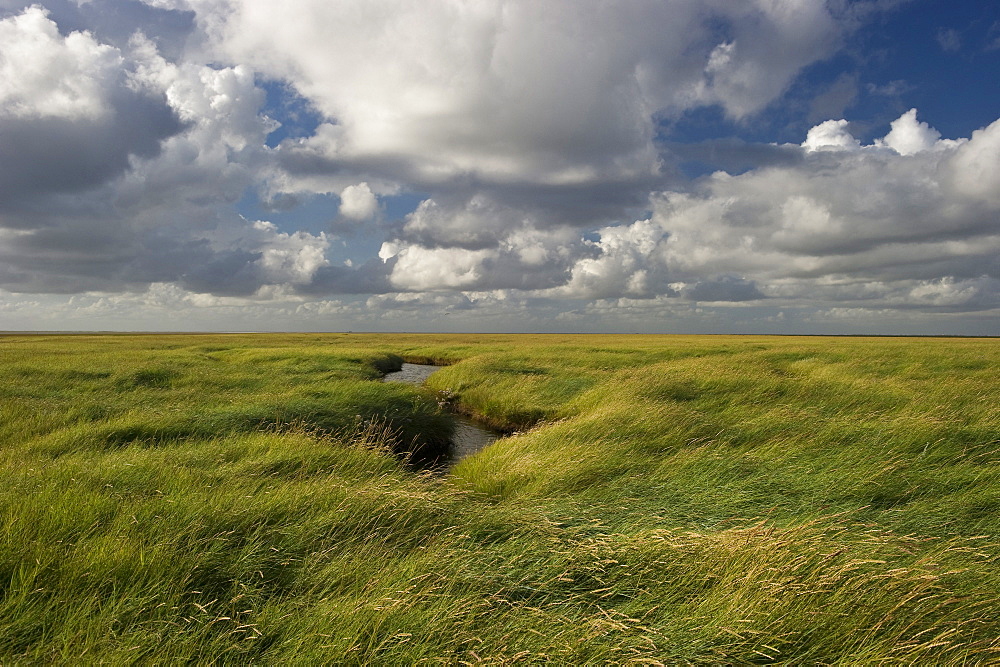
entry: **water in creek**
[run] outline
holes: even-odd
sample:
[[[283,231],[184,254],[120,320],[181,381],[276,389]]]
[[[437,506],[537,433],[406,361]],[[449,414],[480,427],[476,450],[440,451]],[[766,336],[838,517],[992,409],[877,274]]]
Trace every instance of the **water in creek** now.
[[[454,414],[455,430],[452,442],[452,449],[451,458],[453,463],[479,451],[499,438],[499,434],[462,415]],[[390,382],[402,382],[418,386],[422,385],[429,375],[440,367],[429,365],[404,363],[401,371],[385,374],[384,381]]]

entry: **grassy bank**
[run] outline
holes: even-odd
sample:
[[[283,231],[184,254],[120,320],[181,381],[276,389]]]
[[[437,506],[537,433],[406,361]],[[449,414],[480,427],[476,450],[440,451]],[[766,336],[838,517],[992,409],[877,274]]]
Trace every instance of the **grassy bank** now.
[[[1000,427],[1000,341],[984,340],[690,337],[328,335],[2,337],[0,345],[0,662],[163,661],[406,663],[608,662],[997,662],[1000,656]],[[431,397],[405,386],[372,382],[404,359],[447,364],[428,381],[469,411],[519,433],[462,462],[447,476],[414,473],[391,452],[446,438],[449,426]]]

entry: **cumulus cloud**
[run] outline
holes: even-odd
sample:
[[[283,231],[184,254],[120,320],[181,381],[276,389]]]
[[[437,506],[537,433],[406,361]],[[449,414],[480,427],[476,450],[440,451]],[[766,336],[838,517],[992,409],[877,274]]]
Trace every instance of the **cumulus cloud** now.
[[[559,291],[562,295],[579,298],[605,298],[609,296],[647,296],[653,293],[656,272],[659,267],[649,260],[665,236],[664,230],[647,219],[627,226],[606,227],[598,231],[599,239],[588,243],[598,252],[596,256],[579,259],[572,268],[569,282]]]
[[[328,3],[315,0],[295,0],[279,5],[262,0],[233,3],[191,0],[201,22],[224,58],[254,66],[269,76],[290,81],[328,120],[313,137],[281,147],[287,168],[304,176],[349,167],[423,183],[442,183],[474,173],[478,180],[566,185],[639,177],[659,171],[659,157],[653,145],[654,119],[718,103],[734,119],[756,113],[780,95],[803,67],[832,53],[842,31],[821,1],[778,3],[763,0],[668,3],[645,1],[621,5],[563,0],[541,3],[524,0],[490,0],[475,3],[425,2],[419,5],[391,0]],[[306,178],[301,187],[322,187]],[[288,16],[310,16],[310,20],[288,20]]]
[[[264,221],[258,221],[252,226],[265,237],[252,245],[260,252],[260,257],[256,262],[263,272],[268,284],[292,283],[301,284],[310,282],[318,269],[329,264],[325,257],[325,251],[330,244],[325,234],[313,235],[300,231],[291,234],[278,232],[274,224]]]
[[[1000,208],[995,194],[1000,166],[1000,122],[974,133],[970,140],[945,140],[925,123],[918,123],[913,109],[892,123],[890,134],[864,147],[849,134],[847,121],[827,121],[810,130],[805,144],[806,159],[801,165],[754,170],[736,177],[721,172],[705,179],[695,193],[662,193],[655,199],[653,221],[668,233],[661,258],[676,282],[706,281],[727,273],[745,280],[746,293],[795,301],[853,301],[897,307],[943,308],[964,306],[973,309],[1000,306],[1000,294],[996,290],[1000,230],[996,222]],[[698,289],[682,292],[697,299]]]
[[[251,70],[240,66],[221,68],[166,61],[153,41],[139,34],[130,37],[125,49],[100,42],[91,32],[63,30],[41,7],[34,6],[0,20],[0,284],[11,290],[31,292],[141,291],[151,284],[171,282],[198,293],[250,295],[269,285],[309,283],[326,263],[329,240],[323,233],[284,232],[267,222],[250,222],[231,209],[246,189],[261,177],[254,171],[267,163],[264,137],[275,125],[259,113],[264,97]]]
[[[891,131],[876,144],[890,147],[901,155],[911,155],[935,147],[942,135],[926,123],[917,121],[917,110],[913,108],[891,123]]]
[[[979,201],[995,210],[1000,206],[1000,119],[987,127],[974,132],[970,141],[961,145],[944,163],[945,169],[944,173],[949,186],[974,201]]]
[[[574,262],[581,257],[595,254],[594,245],[579,236],[579,231],[565,226],[546,230],[523,226],[501,234],[496,241],[484,247],[450,246],[436,246],[413,240],[399,239],[384,243],[378,255],[391,267],[390,282],[397,290],[428,290],[457,289],[479,291],[509,289],[531,291],[555,288],[566,283]]]
[[[392,238],[382,245],[379,255],[391,269],[391,284],[398,289],[452,289],[475,290],[507,289],[540,290],[565,284],[574,261],[580,257],[594,255],[596,246],[581,237],[579,229],[540,218],[537,210],[502,203],[481,193],[468,198],[425,199],[404,219]]]
[[[141,0],[87,0],[83,2],[72,0],[0,0],[0,14],[19,15],[34,6],[44,6],[46,12],[60,27],[61,33],[84,32],[89,33],[102,43],[125,50],[136,33],[140,33],[155,42],[160,53],[173,62],[179,60],[187,46],[194,27],[194,13],[181,3],[161,3],[160,8]]]
[[[181,131],[181,123],[160,92],[149,88],[125,67],[126,56],[119,49],[99,42],[86,32],[73,32],[63,36],[43,8],[34,5],[23,12],[0,20],[0,209],[13,207],[28,198],[75,191],[97,185],[127,170],[131,156],[152,157],[160,151],[160,141]]]
[[[77,294],[36,307],[127,320],[129,309],[221,314],[241,324],[254,313],[316,323],[332,317],[356,326],[395,316],[410,327],[422,313],[447,312],[453,322],[489,313],[500,323],[512,320],[569,327],[607,317],[633,322],[685,317],[707,326],[728,309],[780,325],[806,308],[824,322],[858,319],[859,312],[988,313],[1000,307],[1000,120],[965,139],[946,140],[911,108],[873,141],[867,123],[852,125],[844,115],[858,95],[860,76],[844,75],[819,90],[807,112],[821,121],[791,143],[763,144],[728,136],[684,144],[670,133],[704,111],[736,129],[754,126],[808,66],[835,53],[847,32],[887,3],[749,0],[603,2],[502,0],[473,2],[198,0],[47,2],[48,10],[19,0],[0,0],[0,289],[0,305],[37,303],[11,293]],[[312,120],[276,134],[274,93],[292,89]],[[720,170],[691,181],[681,175],[688,162]],[[867,92],[902,99],[906,86],[896,82]]]
[[[852,135],[847,120],[826,121],[811,129],[801,146],[775,147],[786,153],[798,152],[798,159],[783,159],[736,176],[721,171],[704,178],[686,192],[665,190],[651,196],[652,216],[629,224],[604,225],[585,235],[570,225],[544,232],[525,214],[478,195],[462,205],[442,205],[426,199],[381,251],[394,288],[407,291],[520,289],[536,298],[567,300],[660,299],[721,304],[811,304],[862,304],[867,308],[976,310],[1000,307],[998,288],[1000,231],[997,227],[1000,121],[961,140],[944,139],[911,110],[892,123],[887,134],[865,146]]]
[[[377,210],[377,199],[366,181],[359,184],[349,186],[340,193],[341,202],[339,210],[341,215],[352,220],[360,221],[372,218]]]
[[[75,31],[64,38],[59,34],[56,24],[48,18],[44,9],[34,5],[21,14],[0,21],[0,110],[4,118],[35,117],[51,117],[94,120],[110,113],[106,98],[106,89],[116,84],[120,73],[121,57],[117,49],[98,43],[89,35]]]
[[[507,234],[519,228],[536,228],[542,224],[535,216],[515,205],[498,201],[480,193],[467,198],[461,197],[448,197],[427,199],[421,202],[414,211],[406,216],[399,237],[405,241],[431,246],[437,245],[462,247],[473,250],[496,247]]]
[[[458,248],[428,248],[418,245],[400,247],[392,243],[384,243],[378,255],[385,261],[394,257],[396,261],[390,279],[396,287],[420,291],[446,289],[469,289],[475,287],[482,278],[482,263],[492,254],[483,250],[475,251]]]
[[[997,284],[1000,231],[996,226],[999,122],[973,134],[970,140],[945,140],[910,111],[892,124],[889,135],[864,147],[849,133],[847,121],[824,122],[808,133],[802,162],[768,167],[733,176],[721,172],[703,180],[692,193],[664,192],[653,197],[653,217],[629,224],[598,228],[593,239],[565,234],[558,240],[561,253],[551,253],[553,238],[494,244],[485,249],[422,246],[399,241],[383,246],[382,257],[399,259],[392,269],[393,285],[407,289],[483,289],[506,286],[496,269],[505,252],[521,245],[508,271],[529,271],[534,263],[553,263],[563,267],[561,284],[534,292],[551,297],[584,299],[665,296],[708,302],[782,301],[786,303],[831,302],[862,303],[869,307],[975,310],[1000,306]],[[445,224],[439,241],[458,240]]]
[[[848,121],[842,119],[838,120],[827,120],[815,126],[809,130],[806,139],[802,145],[807,151],[853,150],[860,147],[860,142],[850,133]]]

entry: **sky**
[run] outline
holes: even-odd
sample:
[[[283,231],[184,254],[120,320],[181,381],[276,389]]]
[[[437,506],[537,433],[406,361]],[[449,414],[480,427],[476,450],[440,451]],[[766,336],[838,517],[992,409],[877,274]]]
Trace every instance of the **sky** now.
[[[1000,335],[1000,2],[929,0],[159,0],[0,0],[0,330],[607,332],[944,335]]]

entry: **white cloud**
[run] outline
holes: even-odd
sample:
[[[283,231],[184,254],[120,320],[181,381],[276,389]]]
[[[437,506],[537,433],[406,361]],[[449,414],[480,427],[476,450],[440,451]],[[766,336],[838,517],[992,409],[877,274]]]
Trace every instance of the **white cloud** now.
[[[453,229],[436,230],[436,237],[421,240],[421,235],[405,229],[403,237],[383,243],[378,256],[385,262],[392,260],[391,284],[397,288],[410,290],[455,288],[467,291],[484,291],[514,289],[528,291],[549,289],[565,283],[573,265],[581,255],[595,254],[596,245],[582,239],[578,230],[564,225],[542,230],[527,222],[511,229],[499,223],[495,229],[483,230],[482,237],[462,237]],[[463,209],[476,216],[481,202],[468,202],[468,208],[440,208],[431,200],[426,200],[419,209],[432,210],[434,215],[443,215],[448,221],[462,216]],[[440,245],[433,239],[440,240],[443,235],[452,239]],[[476,217],[473,219],[488,225],[490,218]],[[507,210],[506,215],[517,215],[516,211]],[[496,234],[500,238],[490,238],[490,234]]]
[[[366,181],[359,184],[349,186],[340,193],[341,203],[339,209],[342,216],[353,220],[360,221],[372,218],[377,210],[377,199]]]
[[[973,301],[985,291],[991,290],[996,292],[996,285],[990,285],[988,280],[984,278],[969,280],[957,280],[952,277],[946,277],[938,280],[923,281],[909,291],[907,300],[918,304],[934,306],[960,306],[968,304]]]
[[[483,194],[476,194],[467,199],[439,201],[433,198],[422,201],[413,212],[406,216],[402,234],[406,239],[427,245],[454,245],[473,248],[494,245],[508,233],[519,228],[536,226],[538,222],[515,206],[498,202]]]
[[[0,215],[0,275],[0,283],[11,289],[35,292],[137,291],[151,284],[175,283],[190,292],[235,295],[265,294],[281,285],[307,285],[328,262],[324,255],[330,243],[324,234],[280,231],[268,222],[249,223],[231,208],[267,169],[268,153],[263,141],[275,124],[258,113],[265,99],[250,69],[240,66],[221,68],[165,61],[152,41],[136,34],[125,50],[99,43],[90,33],[72,32],[62,37],[56,24],[38,7],[0,21],[0,67],[5,68],[0,86]]]
[[[665,235],[663,229],[648,220],[641,220],[627,226],[607,227],[599,230],[600,239],[590,244],[598,251],[597,257],[580,259],[574,264],[568,284],[556,291],[559,295],[577,298],[605,298],[611,296],[644,296],[650,294],[650,271],[656,268],[652,260],[654,252]]]
[[[882,139],[875,143],[879,145],[885,145],[894,150],[901,155],[911,155],[933,148],[941,138],[941,134],[926,123],[916,121],[917,110],[913,108],[891,123],[891,131]]]
[[[251,65],[267,75],[288,80],[331,121],[316,137],[284,147],[289,166],[304,172],[317,169],[317,160],[360,165],[434,184],[470,174],[496,182],[530,182],[562,185],[647,176],[659,170],[654,142],[653,114],[675,116],[697,106],[719,104],[735,119],[757,112],[781,94],[801,68],[833,52],[840,30],[821,1],[721,0],[699,3],[580,3],[573,0],[483,0],[472,4],[433,0],[416,4],[394,0],[361,0],[331,3],[320,0],[246,0],[236,3],[192,0],[201,23],[225,58]],[[721,28],[734,37],[718,44],[711,40]]]
[[[401,237],[382,246],[381,258],[393,261],[391,281],[396,288],[410,290],[459,290],[520,289],[537,298],[578,300],[664,297],[712,303],[830,304],[863,304],[867,307],[980,310],[1000,305],[1000,290],[989,276],[996,271],[995,258],[1000,251],[999,206],[993,186],[1000,173],[1000,122],[974,134],[972,140],[944,140],[909,111],[893,124],[888,138],[863,146],[847,132],[847,120],[822,123],[810,132],[798,161],[752,170],[738,176],[719,172],[701,180],[690,193],[662,192],[652,198],[653,217],[629,224],[600,226],[587,238],[569,226],[543,231],[534,219],[478,196],[459,206],[442,206],[428,199],[408,218]]]
[[[571,259],[575,252],[575,246],[579,245],[579,240],[575,231],[566,227],[556,229],[544,230],[537,229],[530,226],[524,226],[511,232],[501,244],[501,247],[515,255],[523,266],[535,268],[562,264]]]
[[[42,203],[41,212],[51,207],[51,196],[77,192],[103,184],[127,171],[131,158],[156,156],[162,140],[181,131],[180,123],[159,92],[139,82],[127,67],[127,55],[117,48],[97,41],[90,33],[76,31],[63,35],[44,9],[34,6],[0,20],[0,211],[14,209],[26,202]],[[37,223],[6,217],[4,226],[29,227]]]
[[[474,287],[482,277],[482,262],[495,254],[490,251],[483,250],[475,251],[458,248],[428,248],[417,245],[411,245],[401,248],[387,243],[382,246],[379,256],[385,260],[392,258],[396,259],[390,278],[393,285],[401,289],[421,291],[448,289],[466,289]]]
[[[11,2],[0,20],[0,285],[19,293],[83,293],[76,303],[45,297],[39,306],[79,322],[110,318],[129,323],[132,311],[212,313],[228,322],[250,322],[248,313],[318,324],[327,319],[376,327],[380,316],[408,323],[446,309],[452,320],[487,314],[497,321],[586,323],[620,314],[629,322],[677,316],[715,323],[726,309],[758,313],[762,321],[806,321],[800,309],[823,308],[827,321],[856,312],[992,312],[1000,303],[996,258],[1000,253],[1000,121],[962,140],[947,140],[911,110],[893,122],[885,136],[863,146],[845,118],[818,123],[799,144],[765,145],[723,140],[691,149],[729,154],[731,169],[687,183],[660,162],[673,159],[659,140],[692,111],[712,105],[738,127],[755,121],[809,64],[831,55],[858,12],[821,0],[740,0],[599,2],[508,0],[406,2],[402,0],[149,0],[117,15],[101,2],[51,4],[52,12]],[[263,88],[292,87],[320,122],[314,133],[268,148],[268,136],[279,126],[261,112],[275,107]],[[281,207],[276,194],[322,193],[339,211],[346,249],[335,248],[305,211]],[[810,112],[839,119],[856,95],[860,76],[849,75],[815,98]],[[276,210],[273,223],[243,218],[255,191]],[[424,200],[408,214],[392,196],[417,194]],[[895,82],[868,92],[902,98],[906,87]],[[35,302],[1,293],[0,306]],[[133,30],[157,12],[148,37]],[[363,255],[379,244],[381,261]]]
[[[801,145],[808,151],[854,150],[860,147],[860,142],[850,133],[848,120],[827,120],[815,126],[808,131],[806,139]]]
[[[308,283],[319,268],[329,264],[325,257],[325,252],[329,245],[329,240],[323,232],[316,236],[300,231],[291,234],[278,232],[275,226],[269,222],[257,221],[252,227],[266,237],[254,243],[254,247],[262,254],[257,263],[263,270],[267,281],[272,284],[289,283]]]
[[[963,143],[944,164],[948,184],[958,192],[972,199],[981,201],[996,210],[1000,205],[1000,119],[987,127],[973,133],[970,141]]]
[[[258,110],[264,101],[263,92],[255,86],[253,71],[243,66],[218,69],[205,66],[195,68],[188,66],[176,69],[164,64],[164,69],[173,69],[170,84],[166,91],[167,98],[182,119],[200,125],[202,133],[212,132],[212,136],[202,136],[207,145],[209,139],[218,141],[229,149],[239,151],[251,145],[259,147],[267,132],[274,129],[274,125],[259,115]]]
[[[88,33],[73,32],[65,37],[60,35],[56,24],[48,18],[47,12],[39,6],[32,6],[19,15],[0,20],[0,117],[51,117],[94,120],[110,113],[108,90],[116,85],[119,78],[122,59],[118,49],[99,43]]]
[[[910,111],[894,122],[887,138],[863,147],[846,134],[847,121],[828,121],[812,129],[803,146],[808,154],[805,164],[753,170],[739,176],[718,173],[704,180],[697,194],[664,193],[655,200],[653,221],[669,234],[661,255],[674,281],[706,281],[727,271],[754,282],[761,293],[775,298],[816,302],[861,301],[897,307],[938,308],[963,306],[974,309],[1000,304],[996,280],[984,278],[996,272],[996,257],[1000,249],[1000,201],[996,196],[1000,175],[1000,122],[974,133],[971,140],[945,140]]]

